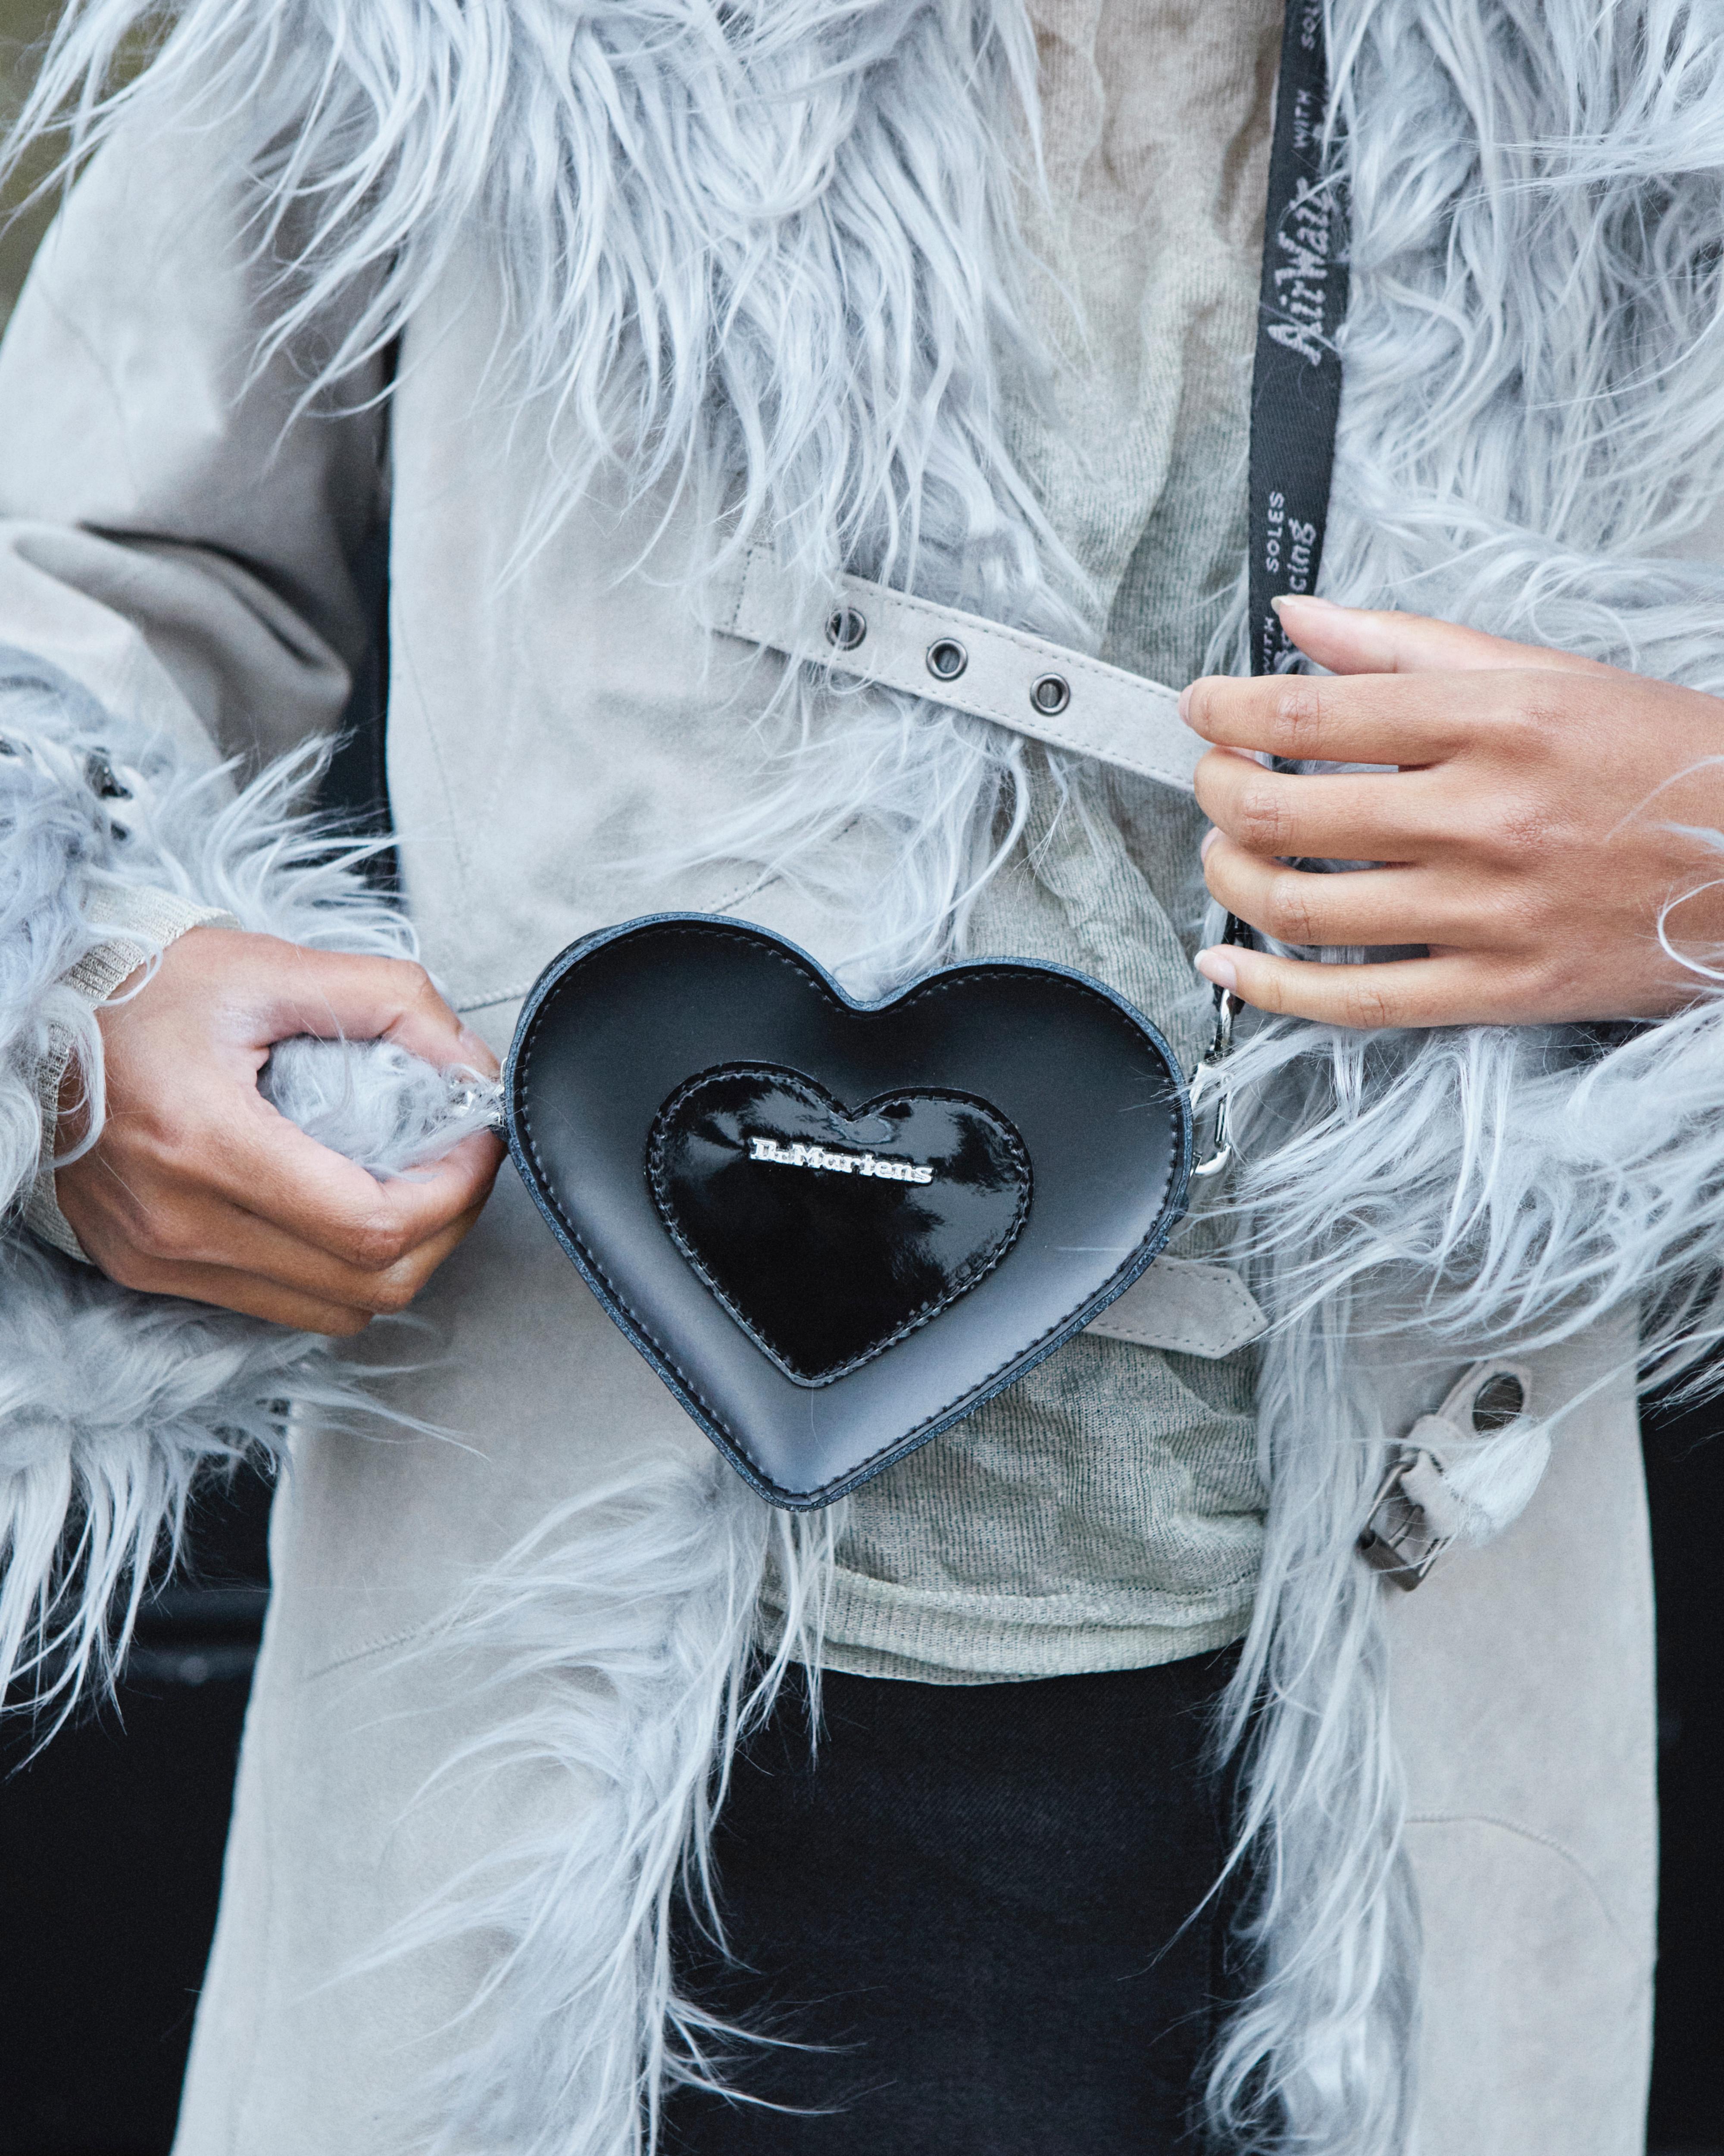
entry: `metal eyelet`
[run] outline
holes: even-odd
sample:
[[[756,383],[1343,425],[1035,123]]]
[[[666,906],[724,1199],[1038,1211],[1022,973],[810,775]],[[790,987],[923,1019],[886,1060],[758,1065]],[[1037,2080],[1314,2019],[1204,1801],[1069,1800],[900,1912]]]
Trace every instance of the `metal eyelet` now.
[[[929,673],[942,683],[956,680],[964,673],[967,665],[967,651],[962,644],[951,638],[942,638],[931,644],[926,651],[926,661]]]
[[[1056,717],[1065,710],[1070,701],[1070,685],[1064,677],[1050,672],[1039,677],[1031,685],[1030,700],[1033,707],[1039,715],[1044,717]]]
[[[1470,1418],[1475,1431],[1482,1435],[1493,1435],[1517,1418],[1525,1409],[1525,1389],[1520,1379],[1511,1372],[1498,1372],[1482,1386],[1471,1404]]]
[[[825,632],[829,641],[839,650],[847,652],[854,650],[862,644],[867,633],[866,619],[858,609],[847,606],[836,608],[827,620]]]

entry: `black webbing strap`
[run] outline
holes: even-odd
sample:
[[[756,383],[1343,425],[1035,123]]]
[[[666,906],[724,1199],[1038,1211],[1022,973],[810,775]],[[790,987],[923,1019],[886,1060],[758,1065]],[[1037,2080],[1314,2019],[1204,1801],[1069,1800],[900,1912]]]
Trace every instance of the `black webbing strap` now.
[[[1251,407],[1249,459],[1251,670],[1255,675],[1273,672],[1291,649],[1270,604],[1273,598],[1314,589],[1326,522],[1342,371],[1337,341],[1347,299],[1345,205],[1337,182],[1322,172],[1327,75],[1322,0],[1289,0],[1285,15],[1270,172]]]
[[[1327,519],[1342,371],[1337,340],[1347,301],[1346,203],[1338,182],[1323,171],[1328,85],[1323,0],[1287,0],[1270,157],[1250,415],[1249,590],[1251,672],[1256,676],[1276,671],[1293,649],[1270,605],[1272,598],[1315,589]],[[1217,987],[1215,1035],[1204,1064],[1209,1072],[1228,1052],[1239,1000]],[[1228,1158],[1224,1106],[1213,1156],[1198,1172],[1217,1173]],[[1250,942],[1249,927],[1229,913],[1222,937],[1224,943]]]

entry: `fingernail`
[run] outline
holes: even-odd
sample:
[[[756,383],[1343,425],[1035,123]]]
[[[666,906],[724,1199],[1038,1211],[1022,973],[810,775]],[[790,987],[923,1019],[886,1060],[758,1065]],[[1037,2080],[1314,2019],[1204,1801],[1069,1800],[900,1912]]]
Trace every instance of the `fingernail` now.
[[[1279,617],[1285,607],[1290,605],[1296,608],[1312,608],[1329,611],[1342,611],[1335,603],[1311,593],[1290,593],[1274,596],[1269,603]]]
[[[1183,721],[1188,718],[1190,702],[1193,692],[1193,685],[1188,685],[1180,693],[1178,701],[1178,714]]]
[[[1200,860],[1206,860],[1209,852],[1220,836],[1219,829],[1212,827],[1205,832],[1200,844]]]
[[[1231,957],[1220,947],[1213,947],[1198,952],[1194,963],[1197,971],[1213,983],[1229,991],[1237,990],[1237,969]]]

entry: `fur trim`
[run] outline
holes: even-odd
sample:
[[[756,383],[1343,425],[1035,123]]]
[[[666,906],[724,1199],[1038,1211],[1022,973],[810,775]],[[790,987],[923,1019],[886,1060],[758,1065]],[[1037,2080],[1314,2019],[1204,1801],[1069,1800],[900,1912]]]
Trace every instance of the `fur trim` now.
[[[113,1682],[158,1556],[177,1553],[194,1481],[249,1456],[273,1460],[280,1447],[285,1394],[336,1404],[339,1396],[310,1337],[233,1321],[172,1299],[131,1296],[91,1270],[13,1236],[0,1245],[0,1678],[28,1689],[31,1704],[58,1728],[85,1685]]]
[[[301,1036],[276,1045],[259,1079],[259,1090],[282,1113],[321,1144],[366,1167],[379,1180],[403,1175],[434,1163],[467,1137],[495,1126],[499,1091],[495,1085],[459,1067],[442,1072],[389,1042],[326,1040]]]
[[[656,2142],[659,2104],[668,2083],[714,2081],[713,2041],[734,2035],[677,1994],[668,1948],[672,1899],[680,1891],[719,1937],[709,1840],[736,1743],[767,1714],[793,1660],[815,1671],[835,1526],[833,1516],[793,1517],[767,1506],[714,1458],[648,1457],[614,1483],[558,1510],[475,1586],[437,1635],[411,1650],[458,1683],[478,1656],[497,1698],[526,1703],[442,1764],[432,1786],[516,1772],[551,1797],[523,1837],[484,1855],[378,1948],[377,1963],[475,1935],[487,1941],[489,1975],[451,2035],[454,2047],[418,2120],[391,2122],[402,2146],[450,2154],[481,2145],[520,2156],[630,2156]],[[756,1604],[764,1563],[785,1584],[790,1612],[782,1645],[763,1666],[756,1660]]]
[[[42,1127],[33,1072],[55,1022],[74,1031],[99,1131],[102,1101],[100,1034],[92,1014],[60,977],[105,936],[87,912],[105,886],[163,888],[233,912],[244,926],[317,947],[410,956],[411,931],[358,875],[360,850],[321,838],[302,814],[321,765],[312,751],[286,759],[235,797],[224,770],[202,769],[105,713],[57,670],[18,654],[0,654],[0,1198],[13,1216],[0,1259],[0,1698],[19,1681],[59,1724],[86,1682],[111,1683],[156,1563],[177,1553],[194,1481],[249,1455],[274,1459],[291,1406],[358,1413],[365,1403],[320,1340],[173,1299],[135,1294],[38,1247],[15,1215],[37,1172]],[[269,1066],[271,1096],[284,1112],[383,1175],[438,1152],[484,1120],[484,1111],[443,1077],[386,1045],[286,1043]]]

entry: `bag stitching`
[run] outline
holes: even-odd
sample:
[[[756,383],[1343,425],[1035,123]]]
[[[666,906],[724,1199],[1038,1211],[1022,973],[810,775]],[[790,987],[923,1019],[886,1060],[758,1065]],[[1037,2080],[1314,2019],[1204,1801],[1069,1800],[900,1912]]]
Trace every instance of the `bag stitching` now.
[[[526,1142],[537,1173],[540,1186],[567,1235],[614,1304],[627,1314],[631,1326],[649,1342],[687,1394],[764,1483],[779,1488],[747,1445],[685,1371],[680,1362],[621,1291],[567,1215],[553,1188],[533,1132],[530,1111],[521,1118]],[[953,1395],[915,1427],[848,1468],[843,1479],[852,1481],[871,1466],[911,1446],[914,1440],[967,1398],[983,1391],[996,1377],[1063,1331],[1064,1321],[1049,1327],[963,1394]],[[1121,1032],[1140,1038],[1112,1000],[1070,975],[1062,975],[1070,989],[1097,1004]],[[765,947],[771,958],[789,969],[809,989],[827,993],[825,980],[794,956],[770,941]],[[548,1013],[549,995],[536,1012],[517,1059],[517,1068],[531,1062],[536,1036]],[[757,932],[702,925],[699,934],[759,947],[763,940]],[[898,1003],[906,1004],[921,993],[945,993],[953,983],[939,977],[913,987]],[[965,968],[967,978],[1003,974],[1013,969],[983,963]],[[693,928],[665,926],[656,932],[685,938],[696,932]],[[1173,1181],[1173,1164],[1170,1159],[1159,1202],[1164,1206]],[[818,1491],[793,1493],[799,1496],[818,1496]]]
[[[648,1177],[661,1220],[692,1268],[749,1338],[796,1383],[824,1386],[859,1368],[961,1299],[996,1269],[1017,1241],[1031,1205],[1032,1167],[1020,1137],[1003,1114],[984,1101],[950,1088],[920,1088],[900,1093],[885,1092],[859,1104],[854,1115],[900,1100],[939,1098],[959,1100],[984,1111],[1000,1127],[1024,1176],[1010,1226],[986,1263],[948,1293],[926,1300],[897,1328],[873,1347],[811,1379],[794,1372],[714,1279],[672,1219],[662,1171],[662,1124],[692,1090],[720,1075],[792,1077],[842,1109],[843,1104],[817,1082],[784,1066],[756,1064],[717,1065],[690,1077],[661,1106],[649,1134]]]

